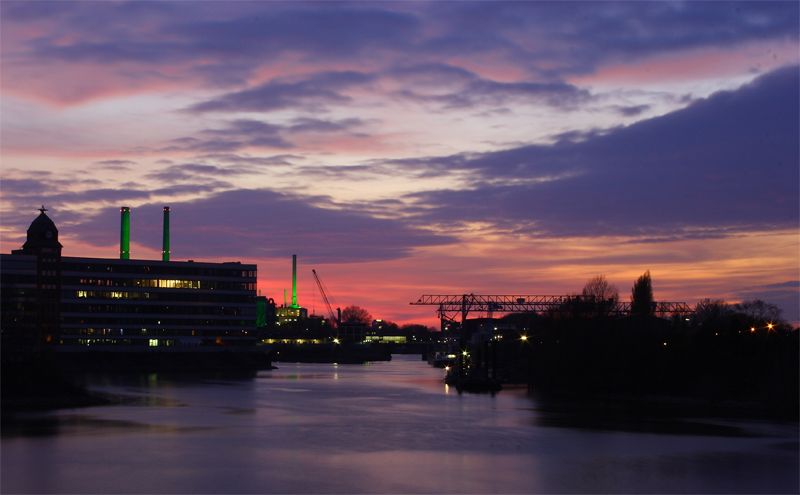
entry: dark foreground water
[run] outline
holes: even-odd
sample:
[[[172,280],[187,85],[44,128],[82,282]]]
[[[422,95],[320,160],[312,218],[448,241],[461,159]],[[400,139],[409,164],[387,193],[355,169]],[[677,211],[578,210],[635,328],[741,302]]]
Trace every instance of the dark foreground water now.
[[[654,418],[613,417],[555,412],[522,389],[505,389],[495,396],[460,394],[440,382],[442,371],[431,368],[417,356],[395,356],[391,362],[362,365],[305,364],[277,363],[280,369],[260,372],[254,377],[88,376],[89,389],[132,396],[125,405],[29,414],[2,428],[0,489],[4,493],[557,493],[562,492],[657,493],[798,493],[798,424],[713,420],[669,420]]]

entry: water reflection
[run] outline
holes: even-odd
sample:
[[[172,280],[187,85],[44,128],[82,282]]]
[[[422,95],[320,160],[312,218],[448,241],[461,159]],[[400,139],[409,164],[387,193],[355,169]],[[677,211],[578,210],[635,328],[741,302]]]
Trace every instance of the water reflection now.
[[[769,436],[737,425],[733,425],[684,419],[649,417],[642,417],[628,414],[620,415],[576,413],[563,412],[559,413],[543,408],[540,414],[530,421],[534,426],[572,428],[599,431],[608,431],[631,432],[677,435],[710,436],[740,437],[744,438],[748,437]]]
[[[81,436],[100,436],[139,433],[171,434],[178,433],[194,433],[213,430],[215,427],[188,427],[177,425],[167,425],[151,424],[128,420],[99,418],[88,414],[72,414],[46,415],[32,415],[16,416],[3,421],[2,438],[7,439],[26,437]]]
[[[89,375],[82,378],[90,389],[127,397],[116,406],[23,415],[10,424],[5,416],[2,431],[2,484],[3,492],[56,493],[489,493],[592,492],[597,493],[798,492],[798,424],[687,419],[594,412],[588,405],[548,403],[520,389],[507,389],[494,396],[459,394],[441,382],[441,372],[414,357],[394,356],[391,362],[366,365],[280,364],[280,369],[239,376],[222,374],[192,375],[161,374],[136,376]]]

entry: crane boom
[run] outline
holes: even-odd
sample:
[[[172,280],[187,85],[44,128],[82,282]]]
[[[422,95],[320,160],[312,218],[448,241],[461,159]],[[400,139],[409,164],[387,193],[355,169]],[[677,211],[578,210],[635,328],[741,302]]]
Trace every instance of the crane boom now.
[[[315,270],[312,269],[313,276],[317,284],[321,295],[330,317],[331,323],[332,328],[338,328],[338,320],[335,314],[332,309],[322,283],[317,274]]]

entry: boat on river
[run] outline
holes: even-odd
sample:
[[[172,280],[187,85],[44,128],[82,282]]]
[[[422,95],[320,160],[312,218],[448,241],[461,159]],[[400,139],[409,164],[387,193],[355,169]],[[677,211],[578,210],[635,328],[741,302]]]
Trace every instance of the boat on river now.
[[[445,351],[438,351],[434,350],[429,352],[427,362],[431,365],[437,368],[445,368],[449,366],[453,366],[456,361],[456,354]]]
[[[454,367],[448,365],[444,381],[447,385],[454,386],[460,392],[464,391],[469,392],[499,392],[503,387],[497,379],[489,377],[485,370],[479,369],[475,370],[468,367],[462,374]]]

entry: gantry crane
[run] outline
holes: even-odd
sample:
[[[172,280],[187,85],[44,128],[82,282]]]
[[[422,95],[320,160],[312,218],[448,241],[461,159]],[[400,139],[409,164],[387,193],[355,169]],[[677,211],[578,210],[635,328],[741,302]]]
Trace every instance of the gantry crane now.
[[[542,312],[550,310],[562,310],[566,308],[584,305],[590,309],[598,302],[593,296],[571,295],[560,296],[542,295],[486,295],[465,294],[461,295],[424,295],[416,302],[411,302],[410,305],[427,305],[438,306],[437,313],[441,320],[442,331],[448,322],[456,323],[456,318],[460,312],[462,327],[470,312],[486,312],[489,317],[495,312]],[[657,315],[684,314],[689,314],[693,312],[692,308],[684,302],[653,302],[652,312]],[[631,314],[631,302],[618,302],[609,309],[609,313],[622,314]]]

